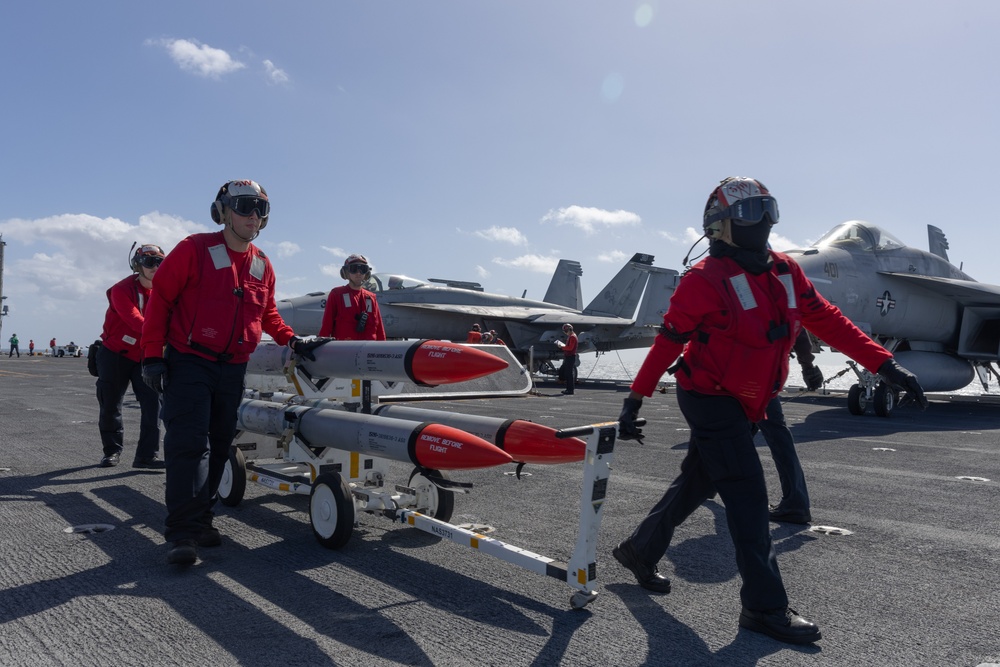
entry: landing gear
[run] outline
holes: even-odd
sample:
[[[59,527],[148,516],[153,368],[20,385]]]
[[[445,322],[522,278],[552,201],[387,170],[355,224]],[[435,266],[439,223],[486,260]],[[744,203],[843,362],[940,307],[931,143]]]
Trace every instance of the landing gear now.
[[[897,392],[883,382],[875,388],[873,404],[875,414],[881,417],[889,417],[897,404],[898,398]]]
[[[859,384],[851,385],[848,393],[847,404],[848,409],[851,414],[860,416],[865,414],[868,401],[865,390]]]

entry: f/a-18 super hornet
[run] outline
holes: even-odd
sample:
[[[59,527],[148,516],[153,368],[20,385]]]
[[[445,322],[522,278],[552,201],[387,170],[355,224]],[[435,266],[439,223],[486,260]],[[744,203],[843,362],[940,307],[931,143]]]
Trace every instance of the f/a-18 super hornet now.
[[[1000,286],[979,283],[948,261],[948,243],[940,228],[928,225],[930,252],[907,246],[890,233],[866,222],[850,221],[837,226],[809,248],[789,251],[821,294],[840,308],[849,319],[894,354],[899,363],[916,374],[925,391],[949,391],[965,387],[977,376],[987,390],[990,373],[1000,379],[994,364],[1000,357]],[[854,367],[860,381],[849,390],[848,407],[853,414],[863,414],[869,404],[879,416],[889,416],[899,397],[879,377]]]
[[[373,273],[366,287],[376,293],[387,338],[422,338],[464,341],[472,325],[477,323],[484,332],[494,330],[522,363],[532,362],[534,368],[551,367],[550,360],[563,356],[557,344],[564,324],[572,324],[578,335],[578,353],[649,347],[661,323],[678,275],[677,271],[652,266],[653,256],[637,252],[587,306],[583,307],[580,280],[582,269],[577,261],[560,260],[543,301],[485,292],[479,283],[438,279],[421,280],[395,273]],[[307,295],[279,301],[277,307],[285,321],[300,334],[318,334],[328,292],[314,292]]]

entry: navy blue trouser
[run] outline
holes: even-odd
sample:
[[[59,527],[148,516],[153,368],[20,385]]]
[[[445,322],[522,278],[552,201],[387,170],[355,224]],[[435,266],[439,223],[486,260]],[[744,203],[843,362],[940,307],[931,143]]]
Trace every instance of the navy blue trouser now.
[[[742,577],[741,598],[744,607],[754,610],[787,608],[788,602],[771,540],[766,486],[762,467],[751,437],[750,424],[739,402],[730,396],[710,396],[687,391],[677,387],[678,404],[691,429],[691,438],[687,454],[681,464],[681,472],[629,539],[646,564],[656,564],[665,554],[676,528],[698,507],[717,492],[725,507],[728,526],[735,548],[738,569]]]
[[[780,400],[776,397],[771,400],[766,409],[767,418],[757,424],[771,452],[782,490],[782,496],[778,507],[781,509],[808,512],[810,508],[810,503],[803,471],[795,449],[793,437],[786,424]]]
[[[243,395],[246,364],[233,364],[207,360],[196,355],[181,353],[168,348],[166,359],[168,369],[163,394],[163,420],[165,425],[164,454],[166,465],[166,502],[167,512],[165,538],[169,542],[185,539],[197,539],[203,528],[211,523],[218,488],[236,431],[238,409]]]
[[[96,392],[99,405],[99,418],[98,423],[104,456],[122,452],[124,447],[124,432],[122,414],[124,397],[130,383],[140,406],[140,429],[135,458],[140,459],[151,458],[159,452],[159,401],[157,393],[145,384],[142,377],[140,364],[129,359],[123,355],[111,351],[102,345],[98,350]]]

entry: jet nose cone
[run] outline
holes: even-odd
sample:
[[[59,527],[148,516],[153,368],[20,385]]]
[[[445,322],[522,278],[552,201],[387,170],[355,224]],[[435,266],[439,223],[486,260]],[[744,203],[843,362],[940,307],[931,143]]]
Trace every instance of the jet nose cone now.
[[[414,458],[424,467],[441,470],[471,469],[492,467],[512,462],[511,456],[483,439],[456,428],[439,424],[426,424],[417,437],[414,446]]]
[[[429,340],[420,344],[412,357],[411,368],[414,379],[421,384],[436,385],[468,381],[500,371],[508,367],[507,362],[487,352],[472,347],[440,340]]]

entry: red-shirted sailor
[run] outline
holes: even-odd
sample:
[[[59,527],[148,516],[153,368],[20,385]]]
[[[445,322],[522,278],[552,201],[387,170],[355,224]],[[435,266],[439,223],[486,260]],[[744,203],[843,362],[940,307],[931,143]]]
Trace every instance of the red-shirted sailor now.
[[[385,340],[386,336],[375,293],[362,287],[370,279],[372,269],[366,257],[360,254],[351,254],[345,261],[340,271],[341,277],[347,280],[348,284],[332,289],[328,295],[320,330],[320,337],[331,336],[338,340]]]
[[[140,343],[145,311],[152,291],[152,281],[165,254],[158,245],[144,244],[136,248],[129,261],[133,273],[107,290],[109,306],[106,312],[100,346],[96,348],[96,392],[99,405],[99,429],[103,450],[102,467],[117,466],[124,447],[124,433],[122,410],[124,396],[130,383],[140,406],[140,431],[133,464],[133,468],[162,469],[165,463],[159,457],[159,403],[157,393],[143,382],[141,367],[142,350]]]
[[[222,185],[210,209],[212,220],[224,228],[221,232],[191,235],[179,243],[164,259],[156,279],[156,287],[146,311],[142,335],[144,381],[163,395],[164,451],[166,466],[166,539],[171,545],[167,558],[170,564],[189,565],[197,560],[196,546],[218,546],[222,539],[212,523],[216,494],[236,429],[237,411],[242,399],[246,363],[265,332],[280,344],[287,344],[298,354],[312,359],[312,351],[326,340],[301,341],[275,309],[275,273],[266,255],[251,243],[266,225],[271,210],[266,190],[252,180],[234,180]]]
[[[677,526],[716,491],[724,504],[742,580],[740,626],[788,643],[811,643],[821,638],[820,629],[790,608],[770,537],[767,493],[762,467],[751,437],[751,423],[763,419],[768,402],[782,389],[787,375],[789,352],[802,326],[926,406],[926,400],[915,376],[895,362],[890,352],[874,342],[824,299],[789,256],[767,249],[770,227],[778,221],[778,204],[763,184],[752,178],[737,177],[724,180],[709,196],[702,219],[706,237],[710,239],[709,257],[692,268],[680,279],[664,318],[664,324],[633,383],[619,419],[620,438],[641,440],[642,433],[635,423],[643,396],[651,396],[661,376],[669,370],[676,373],[678,405],[690,427],[690,442],[679,476],[632,534],[612,551],[615,558],[633,573],[641,586],[658,593],[669,593],[670,581],[656,571]]]
[[[566,342],[557,340],[556,345],[561,348],[564,358],[559,373],[566,384],[566,389],[562,391],[562,394],[569,395],[575,394],[576,367],[578,343],[578,338],[571,323],[565,323],[562,328],[563,333],[567,336]]]

